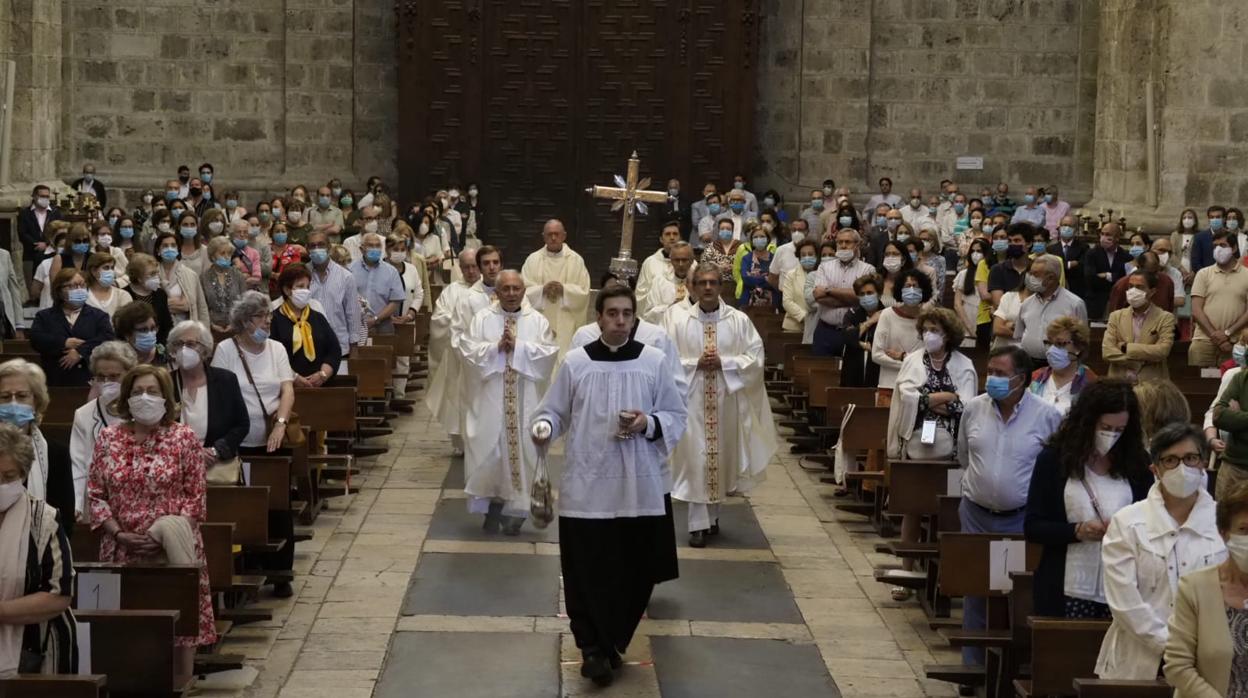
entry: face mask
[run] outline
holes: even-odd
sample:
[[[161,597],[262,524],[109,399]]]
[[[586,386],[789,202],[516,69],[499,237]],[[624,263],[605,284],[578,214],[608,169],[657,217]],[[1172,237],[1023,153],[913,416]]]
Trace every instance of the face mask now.
[[[923,334],[924,349],[929,353],[933,353],[943,350],[945,343],[945,339],[943,335],[937,332],[928,331]]]
[[[145,426],[153,426],[160,422],[166,413],[165,399],[160,396],[144,394],[130,397],[127,402],[132,417],[135,422]]]
[[[154,292],[161,288],[161,282],[159,276],[151,276],[144,281],[144,287],[150,292]]]
[[[802,231],[793,231],[791,234],[791,241],[795,246],[801,243],[805,238],[805,233]]]
[[[279,245],[283,245],[287,243],[288,238],[288,234],[284,232],[274,233],[273,238],[274,242]]]
[[[191,197],[197,197],[202,196],[203,192],[202,188],[198,187],[190,187],[188,192]]]
[[[210,184],[213,179],[213,174],[210,172],[201,172],[200,177],[201,181],[205,184]]]
[[[1168,264],[1171,255],[1167,252],[1162,252],[1158,254],[1159,262],[1162,267],[1166,267]]]
[[[762,250],[767,246],[768,242],[768,237],[756,237],[751,240],[754,250]]]
[[[1046,351],[1046,358],[1051,367],[1057,370],[1063,370],[1071,365],[1072,361],[1070,354],[1067,350],[1056,346],[1050,346]]]
[[[912,208],[919,208],[921,201],[919,198],[910,198],[910,204]]]
[[[116,226],[119,219],[117,216],[111,216],[107,219],[110,226]]]
[[[833,193],[833,189],[834,188],[825,186],[823,189],[823,192],[825,196],[831,196]]]
[[[197,228],[188,226],[180,228],[180,234],[185,238],[194,238],[197,234]]]
[[[83,288],[69,290],[67,294],[67,301],[71,306],[80,307],[85,304],[88,298],[88,290]]]
[[[21,481],[15,481],[0,485],[0,513],[7,512],[14,504],[20,500],[25,491],[25,487]]]
[[[389,254],[389,261],[397,265],[406,262],[407,258],[407,253],[402,251],[394,251]]]
[[[964,212],[965,208],[965,204],[959,203],[954,203],[953,208],[956,214],[960,215]]]
[[[123,227],[119,229],[120,236],[124,239],[128,240],[133,238],[134,234],[134,229],[131,227]]]
[[[328,249],[314,249],[309,251],[310,260],[316,265],[323,265],[328,261],[329,257]]]
[[[302,211],[291,211],[288,215],[288,219],[293,223],[297,224],[301,221],[302,217]]]
[[[71,245],[71,249],[74,253],[79,255],[83,255],[87,254],[90,250],[90,243],[81,242],[79,243],[75,243]]]
[[[165,194],[166,201],[175,201],[178,197],[178,191],[167,191]]]
[[[98,236],[97,237],[97,246],[103,248],[107,248],[111,246],[112,240],[112,236],[107,234],[103,234]]]
[[[213,221],[208,224],[209,229],[212,234],[217,235],[221,234],[224,228],[224,223],[220,221]]]
[[[1240,225],[1239,219],[1230,219],[1226,221],[1226,226],[1228,230],[1235,231],[1239,229]]]
[[[935,217],[938,211],[938,207],[934,206],[928,206],[927,210],[931,217]]]
[[[776,203],[775,199],[771,197],[765,197],[764,200],[764,206],[768,208],[773,208]],[[672,195],[674,198],[677,194],[677,190],[672,190]]]
[[[1129,250],[1129,255],[1133,258],[1137,257],[1142,254],[1145,250],[1142,245],[1133,245]]]
[[[318,199],[318,205],[322,208],[328,208],[331,203],[330,197],[326,196],[319,196]]]
[[[342,193],[342,190],[340,186],[335,186],[331,188],[331,193],[333,197],[340,197]]]
[[[917,262],[919,257],[918,252],[912,251],[907,254],[912,262]]]
[[[1029,194],[1024,194],[1024,202],[1027,204],[1034,204],[1036,199],[1035,195]]]
[[[1214,247],[1213,254],[1214,258],[1217,264],[1222,265],[1227,264],[1233,257],[1233,253],[1230,247],[1224,246]]]
[[[889,231],[894,231],[901,225],[901,220],[897,218],[890,218],[886,220],[886,226]]]
[[[981,229],[984,234],[990,236],[995,228],[994,224],[989,222],[982,223]]]
[[[148,194],[143,196],[142,200],[145,205],[150,205],[153,200],[153,195]]]
[[[978,265],[983,259],[983,254],[979,252],[971,252],[971,260],[973,264]]]
[[[775,229],[775,224],[769,221],[765,221],[767,222],[763,222],[761,226],[764,231],[770,233]]]
[[[156,225],[158,231],[162,233],[166,233],[170,232],[172,228],[170,224],[166,221],[160,223]]]
[[[299,288],[293,290],[291,294],[291,302],[294,307],[301,309],[307,306],[311,298],[311,290],[307,288]]]
[[[902,258],[897,256],[884,257],[883,264],[884,268],[891,273],[899,270],[903,264]]]
[[[1055,200],[1055,196],[1051,194],[1046,194],[1044,198],[1045,202],[1049,204],[1053,204]]]
[[[1207,474],[1203,468],[1194,468],[1181,464],[1178,466],[1165,472],[1160,479],[1163,488],[1172,495],[1181,499],[1189,497],[1205,486]]]
[[[251,339],[258,344],[265,344],[269,337],[269,331],[261,327],[260,327],[253,330],[250,335]]]
[[[1005,399],[1015,391],[1010,386],[1011,379],[1004,376],[988,376],[985,383],[985,392],[994,400],[1000,401]]]
[[[1025,282],[1026,288],[1033,293],[1041,293],[1044,289],[1044,282],[1038,277],[1029,273],[1026,277]]]
[[[1182,227],[1189,230],[1194,228],[1196,222],[1194,218],[1190,217],[1182,217]]]
[[[1209,222],[1210,224],[1210,229],[1214,231],[1220,230],[1223,226],[1223,218],[1211,218]]]
[[[178,352],[176,356],[176,361],[179,368],[186,370],[194,369],[200,364],[201,358],[198,352],[191,348],[183,346]]]
[[[376,233],[378,229],[378,222],[375,220],[370,220],[365,223],[363,227],[365,233]]]
[[[344,207],[350,207],[353,203],[353,198],[348,196],[340,198],[340,204]]]
[[[1236,344],[1233,348],[1232,355],[1233,359],[1237,365],[1244,365],[1248,357],[1248,347],[1241,344]]]
[[[110,381],[99,384],[99,398],[102,403],[106,404],[110,403],[116,399],[120,393],[121,384],[118,382]]]
[[[238,201],[233,199],[227,199],[227,201],[225,202],[227,209],[236,209],[238,206]]]
[[[743,181],[734,181],[734,189],[739,190],[744,190],[745,185]]]
[[[1006,257],[1010,259],[1015,259],[1024,256],[1025,252],[1025,249],[1023,245],[1008,244],[1006,250]]]
[[[178,176],[179,181],[185,184],[189,181],[190,177],[189,172],[184,174],[180,173]]]
[[[169,262],[176,261],[179,255],[178,250],[173,248],[165,248],[160,251],[160,255],[163,260]]]
[[[859,298],[859,305],[865,310],[869,312],[874,312],[879,305],[878,295],[874,294],[865,294]]]
[[[837,250],[836,255],[837,259],[843,263],[847,264],[853,261],[855,257],[855,252],[852,250]]]
[[[913,307],[919,305],[923,301],[921,289],[913,287],[906,287],[902,289],[901,294],[903,304]]]
[[[708,212],[712,215],[717,215],[722,212],[722,206],[718,203],[712,203],[708,205]]]
[[[247,247],[247,240],[232,239],[232,243],[236,250],[241,250]]]
[[[1127,301],[1132,308],[1141,309],[1147,305],[1147,292],[1138,288],[1127,288],[1125,295]]]
[[[992,248],[994,252],[998,253],[1005,252],[1008,248],[1009,245],[1007,240],[997,239],[992,242]]]
[[[922,243],[923,250],[929,252],[934,250],[935,246],[933,241],[929,240],[924,240]]]
[[[852,217],[847,215],[843,215],[838,217],[838,222],[842,228],[847,228],[851,226],[853,222]]]
[[[1069,240],[1073,239],[1075,232],[1073,226],[1061,226],[1059,229],[1059,234],[1063,240]]]
[[[382,255],[382,250],[374,248],[372,249],[368,249],[364,251],[364,257],[369,263],[374,264],[380,262]]]
[[[279,206],[271,209],[272,215],[277,218],[280,218],[282,214],[282,210]]]
[[[1041,254],[1045,252],[1046,246],[1043,241],[1038,241],[1034,242],[1033,241],[1032,250],[1033,253]]]
[[[824,206],[824,199],[812,199],[811,204],[811,208],[816,211],[822,210]]]
[[[35,416],[34,408],[26,403],[11,402],[0,404],[0,422],[6,422],[20,428],[24,428],[35,420]]]
[[[829,264],[837,260],[834,254],[830,256],[822,256],[820,260],[821,264]]]
[[[726,242],[731,241],[733,237],[733,230],[729,229],[720,229],[718,233],[719,240]]]
[[[801,266],[807,271],[815,269],[818,264],[818,258],[813,256],[803,256],[800,261]]]
[[[115,271],[111,270],[102,270],[99,275],[99,282],[105,286],[112,286],[115,280]]]
[[[478,190],[476,187],[472,187],[468,190],[469,196],[474,197],[478,196]]]
[[[230,259],[226,258],[215,258],[214,263],[218,268],[225,269],[230,267],[231,263]]]
[[[1121,436],[1121,432],[1101,430],[1097,430],[1095,437],[1095,442],[1094,447],[1097,453],[1103,456],[1109,453],[1109,452],[1118,441]]]
[[[729,206],[732,212],[736,214],[741,214],[744,210],[745,204],[741,202],[733,202],[729,204]]]
[[[154,348],[157,343],[157,336],[155,331],[148,331],[144,332],[136,332],[134,342],[134,346],[137,351],[144,353]]]

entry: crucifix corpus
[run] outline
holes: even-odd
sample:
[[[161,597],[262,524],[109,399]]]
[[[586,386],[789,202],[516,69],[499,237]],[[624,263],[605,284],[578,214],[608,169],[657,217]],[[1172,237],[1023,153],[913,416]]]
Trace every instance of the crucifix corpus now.
[[[646,213],[646,207],[644,202],[659,203],[666,201],[668,197],[666,192],[646,190],[650,183],[650,177],[638,181],[640,161],[635,150],[628,161],[626,178],[615,175],[615,187],[594,185],[585,190],[596,198],[613,200],[612,212],[623,209],[620,250],[616,258],[612,259],[609,266],[609,272],[621,280],[636,278],[639,268],[637,260],[632,257],[634,212]]]

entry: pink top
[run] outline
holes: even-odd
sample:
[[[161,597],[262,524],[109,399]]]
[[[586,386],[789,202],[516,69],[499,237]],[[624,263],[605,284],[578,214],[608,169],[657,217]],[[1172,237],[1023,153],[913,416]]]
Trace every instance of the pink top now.
[[[234,264],[249,280],[256,281],[260,281],[262,271],[259,251],[249,246],[244,248],[240,251],[236,249],[234,257]]]

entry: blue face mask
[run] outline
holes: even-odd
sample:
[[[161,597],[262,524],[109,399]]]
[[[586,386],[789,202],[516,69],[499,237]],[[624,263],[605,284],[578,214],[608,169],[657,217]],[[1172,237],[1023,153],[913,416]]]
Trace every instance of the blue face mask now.
[[[165,199],[170,202],[176,200],[178,197],[178,191],[167,191],[165,194]]]
[[[228,199],[225,201],[227,209],[236,209],[238,206],[238,200]]]
[[[1032,252],[1037,254],[1041,254],[1045,252],[1045,242],[1041,241],[1034,241],[1032,247]]]
[[[1243,345],[1237,344],[1233,348],[1232,357],[1236,365],[1243,366],[1248,358],[1248,348]]]
[[[1024,202],[1027,204],[1033,204],[1036,199],[1035,195],[1029,194],[1024,195]]]
[[[120,236],[124,239],[132,239],[134,235],[134,229],[131,227],[123,227],[119,229]]]
[[[721,204],[717,203],[712,203],[708,205],[708,212],[712,215],[717,215],[722,212],[722,208]]]
[[[897,241],[903,243],[907,242],[911,236],[907,233],[902,232],[897,234],[896,237]]]
[[[111,216],[108,218],[108,222],[109,226],[116,226],[117,223],[119,219],[117,216]]]
[[[768,238],[764,237],[756,237],[751,240],[754,250],[761,250],[766,248],[768,243]]]
[[[994,400],[1002,400],[1008,397],[1013,391],[1010,386],[1011,378],[1003,376],[988,376],[985,385],[985,391]]]
[[[859,305],[865,310],[872,313],[879,305],[878,295],[874,294],[865,294],[859,298]]]
[[[364,253],[365,259],[371,264],[375,264],[379,263],[383,255],[383,251],[379,249],[374,248],[365,250]]]
[[[314,249],[309,251],[310,260],[317,265],[323,265],[328,261],[329,257],[328,249]]]
[[[179,253],[177,249],[171,248],[165,248],[160,251],[160,255],[163,260],[170,262],[178,260]]]
[[[258,344],[263,344],[269,339],[269,331],[263,328],[256,328],[251,333],[251,339]]]
[[[808,271],[815,269],[818,264],[818,258],[813,256],[806,256],[801,258],[800,263],[803,268]]]
[[[813,199],[811,203],[811,208],[817,211],[824,209],[824,199]]]
[[[1223,226],[1223,222],[1222,218],[1210,218],[1209,223],[1210,229],[1215,231],[1220,230]]]
[[[34,421],[35,417],[35,413],[33,407],[24,403],[11,402],[0,404],[0,421],[8,423],[20,428],[24,428]]]
[[[953,208],[956,214],[961,215],[965,210],[965,204],[959,203],[954,203]]]
[[[729,229],[721,229],[718,234],[719,240],[726,242],[731,241],[733,237],[733,230]]]
[[[258,213],[258,218],[262,223],[266,223],[270,221],[272,217],[268,211]]]
[[[283,233],[274,233],[273,239],[276,244],[283,245],[287,243],[288,237],[287,233],[281,232]]]
[[[71,306],[80,307],[84,305],[88,298],[88,291],[84,288],[78,288],[74,289],[70,289],[67,293],[66,299]]]
[[[212,173],[201,173],[200,177],[202,184],[211,184],[213,177]],[[205,192],[205,197],[208,197],[208,192]]]
[[[838,218],[838,222],[842,228],[847,228],[851,226],[853,222],[853,218],[850,216],[841,216]]]
[[[241,250],[247,247],[247,241],[243,240],[233,239],[232,242],[234,246],[237,250]]]
[[[115,271],[111,270],[102,270],[99,275],[99,282],[105,286],[111,286],[115,281]]]
[[[157,335],[155,331],[140,331],[135,333],[134,342],[134,347],[137,351],[145,353],[153,349],[157,343]]]
[[[194,238],[197,234],[197,228],[189,227],[181,227],[180,232],[181,236],[185,238]]]
[[[348,196],[349,197],[342,197],[340,200],[340,204],[345,207],[350,207],[353,203],[353,198]]]
[[[72,251],[76,254],[83,255],[88,253],[90,249],[90,243],[74,243],[71,247]]]
[[[213,196],[212,192],[209,190],[204,190],[202,194],[203,199],[207,201],[212,200]]]
[[[744,211],[746,205],[742,202],[733,202],[729,204],[729,207],[733,213],[740,214]]]
[[[992,248],[994,252],[999,253],[1005,252],[1008,248],[1008,240],[998,239],[992,242]]]
[[[918,260],[918,256],[919,256],[917,252],[912,251],[908,253],[908,254],[912,262],[917,262]]]
[[[219,268],[224,269],[229,268],[231,264],[231,260],[227,258],[214,258],[214,264]]]
[[[901,295],[903,304],[910,306],[916,306],[923,302],[922,289],[914,287],[906,287],[902,289]]]
[[[1146,249],[1141,245],[1134,245],[1129,249],[1129,253],[1132,258],[1135,258],[1142,254]]]
[[[1059,229],[1059,233],[1062,239],[1067,240],[1073,239],[1075,232],[1073,226],[1061,226]]]
[[[1055,199],[1054,195],[1050,194],[1046,194],[1044,198],[1046,203],[1051,204],[1053,203]]]

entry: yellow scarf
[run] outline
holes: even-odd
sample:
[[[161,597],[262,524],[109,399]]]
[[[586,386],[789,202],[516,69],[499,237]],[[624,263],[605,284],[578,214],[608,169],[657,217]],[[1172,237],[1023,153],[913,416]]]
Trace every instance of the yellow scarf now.
[[[293,323],[292,344],[292,353],[302,350],[306,359],[313,362],[317,356],[314,344],[311,325],[309,321],[310,313],[310,307],[306,306],[298,315],[289,301],[284,301],[280,309],[282,314]]]

